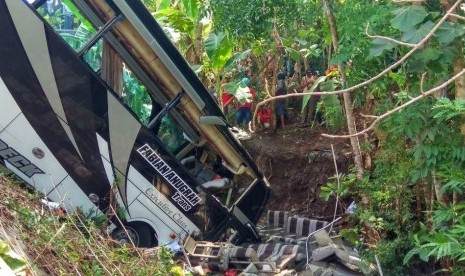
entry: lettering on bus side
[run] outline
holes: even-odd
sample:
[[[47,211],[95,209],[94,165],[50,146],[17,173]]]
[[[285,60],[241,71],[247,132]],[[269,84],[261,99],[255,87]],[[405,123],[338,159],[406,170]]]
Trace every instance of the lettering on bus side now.
[[[200,196],[188,185],[177,174],[148,144],[145,144],[136,151],[160,174],[177,192],[170,198],[180,206],[183,211],[188,211],[198,204],[201,200]]]
[[[178,224],[184,229],[188,228],[187,224],[185,223],[183,219],[183,215],[171,209],[170,205],[165,202],[166,199],[163,199],[162,196],[158,195],[153,188],[150,188],[146,190],[146,194],[163,212],[170,217]]]
[[[44,172],[31,162],[25,157],[20,154],[15,150],[7,145],[4,141],[0,139],[0,159],[2,159],[9,163],[30,178],[36,174],[44,174]]]

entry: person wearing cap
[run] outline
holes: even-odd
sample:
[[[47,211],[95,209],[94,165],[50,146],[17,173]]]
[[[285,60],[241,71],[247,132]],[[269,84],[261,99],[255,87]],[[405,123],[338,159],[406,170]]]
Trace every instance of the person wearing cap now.
[[[252,110],[251,112],[254,102],[254,101],[256,94],[255,90],[249,85],[250,80],[247,78],[243,78],[241,81],[241,85],[248,86],[251,97],[250,99],[246,99],[245,103],[238,102],[236,113],[236,123],[239,127],[243,124],[247,125],[251,120],[252,118]]]

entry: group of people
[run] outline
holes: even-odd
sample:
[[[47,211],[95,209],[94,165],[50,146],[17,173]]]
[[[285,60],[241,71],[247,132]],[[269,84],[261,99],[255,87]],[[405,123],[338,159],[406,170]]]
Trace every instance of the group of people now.
[[[235,115],[234,121],[237,127],[242,127],[247,126],[252,119],[252,116],[255,105],[256,97],[256,91],[250,84],[250,79],[244,78],[239,82],[248,88],[250,95],[244,100],[238,101],[234,95],[224,86],[230,82],[230,78],[225,77],[222,81],[221,91],[222,95],[221,102],[223,110],[227,118],[232,121],[232,116]],[[320,114],[316,111],[318,102],[320,98],[319,96],[312,96],[304,106],[301,119],[299,126],[302,127],[308,126],[310,121],[317,120],[321,123],[322,119]],[[260,107],[257,113],[257,118],[260,128],[268,128],[271,126],[272,112],[270,105],[265,105]],[[316,81],[320,75],[318,71],[307,70],[305,75],[300,82],[300,88],[302,92],[310,92]],[[275,103],[275,113],[278,126],[285,128],[286,115],[285,103],[285,99],[278,99]],[[287,91],[284,78],[278,74],[278,84],[275,92],[275,96],[287,95]],[[319,91],[317,85],[312,91]]]

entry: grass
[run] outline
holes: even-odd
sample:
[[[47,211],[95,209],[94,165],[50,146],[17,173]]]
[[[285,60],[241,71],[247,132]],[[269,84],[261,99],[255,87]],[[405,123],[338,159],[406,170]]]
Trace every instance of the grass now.
[[[21,187],[20,182],[0,173],[0,189],[2,193],[0,200],[0,235],[2,239],[7,241],[10,247],[16,252],[28,260],[25,269],[26,275],[37,275],[43,272],[54,275],[183,275],[183,270],[172,258],[171,254],[163,248],[146,249],[136,248],[130,245],[121,245],[115,242],[92,221],[87,220],[78,212],[71,214],[56,214],[40,204],[41,195],[37,193]]]

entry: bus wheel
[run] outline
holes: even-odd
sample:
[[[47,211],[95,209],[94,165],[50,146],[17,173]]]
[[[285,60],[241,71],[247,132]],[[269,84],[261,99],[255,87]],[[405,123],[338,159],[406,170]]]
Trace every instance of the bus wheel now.
[[[133,243],[137,247],[144,247],[148,248],[153,246],[155,238],[152,233],[150,226],[142,222],[132,222],[127,224],[122,227],[115,229],[112,234],[112,238],[120,243],[129,244]]]

